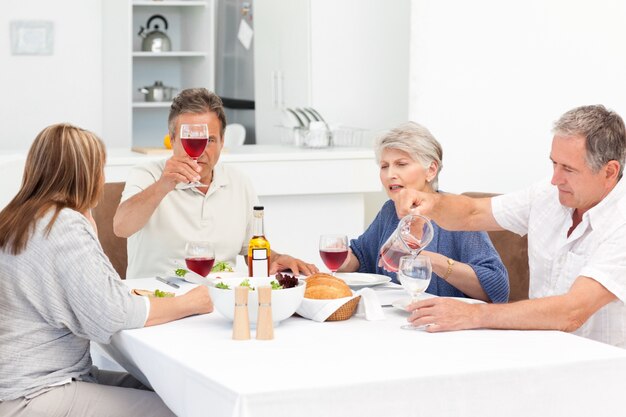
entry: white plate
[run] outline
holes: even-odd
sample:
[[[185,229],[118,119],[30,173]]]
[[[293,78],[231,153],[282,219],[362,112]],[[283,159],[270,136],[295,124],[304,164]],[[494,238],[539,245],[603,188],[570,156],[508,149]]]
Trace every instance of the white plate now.
[[[411,300],[409,297],[405,298],[399,299],[392,302],[392,306],[401,310],[405,311]],[[441,298],[447,298],[460,301],[471,304],[482,304],[486,302],[479,300],[473,299],[460,297],[438,297]],[[419,299],[426,299],[436,297],[436,296],[426,293],[421,295],[420,295]]]
[[[335,276],[345,281],[347,285],[354,289],[374,286],[386,283],[391,281],[390,277],[384,275],[364,273],[359,273],[355,272],[353,273],[336,273]]]

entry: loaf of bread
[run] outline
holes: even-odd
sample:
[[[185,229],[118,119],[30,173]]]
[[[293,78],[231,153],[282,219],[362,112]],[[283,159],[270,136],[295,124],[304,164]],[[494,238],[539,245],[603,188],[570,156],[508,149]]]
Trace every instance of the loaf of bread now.
[[[352,292],[349,287],[344,281],[324,273],[318,273],[310,276],[306,279],[306,288],[304,297],[311,299],[334,299],[352,296]]]

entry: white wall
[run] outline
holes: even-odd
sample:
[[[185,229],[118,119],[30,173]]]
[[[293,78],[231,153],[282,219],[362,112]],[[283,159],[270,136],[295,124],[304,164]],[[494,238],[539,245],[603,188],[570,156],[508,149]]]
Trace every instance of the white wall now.
[[[312,0],[311,7],[312,37],[311,52],[311,98],[316,108],[327,118],[333,116],[329,122],[378,131],[387,129],[391,125],[406,121],[408,114],[408,102],[410,15],[410,0]]]
[[[70,122],[100,134],[102,130],[102,83],[101,0],[1,0],[0,5],[0,82],[3,94],[0,103],[0,124],[6,131],[0,137],[0,150],[27,150],[37,133],[46,126],[58,122]],[[46,20],[54,22],[54,54],[46,56],[29,56],[11,55],[10,40],[10,23],[14,20]]]
[[[549,158],[552,123],[565,111],[580,105],[601,103],[626,117],[626,2],[619,0],[535,0],[515,1],[483,0],[463,1],[413,0],[410,118],[427,126],[444,146],[444,167],[439,185],[446,191],[459,192],[468,190],[502,192],[514,190],[551,174],[551,164]]]

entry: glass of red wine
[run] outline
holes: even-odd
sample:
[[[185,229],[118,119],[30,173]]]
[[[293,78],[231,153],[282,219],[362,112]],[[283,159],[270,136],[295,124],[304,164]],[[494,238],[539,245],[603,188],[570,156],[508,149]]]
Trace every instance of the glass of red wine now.
[[[348,238],[344,235],[330,234],[320,235],[319,249],[320,255],[324,263],[329,269],[333,276],[345,261],[348,255]]]
[[[380,265],[389,272],[397,272],[399,267],[400,258],[409,255],[415,257],[432,241],[434,234],[434,230],[432,224],[429,219],[421,215],[414,214],[410,214],[401,219],[396,229],[382,246],[380,250]]]
[[[204,277],[205,277],[210,273],[215,261],[215,256],[213,247],[210,242],[200,241],[187,242],[185,249],[185,262],[188,269]]]
[[[197,161],[198,157],[204,152],[208,142],[208,124],[182,124],[180,130],[180,141],[186,153],[193,159]],[[206,187],[206,185],[198,181],[195,181],[178,188]]]

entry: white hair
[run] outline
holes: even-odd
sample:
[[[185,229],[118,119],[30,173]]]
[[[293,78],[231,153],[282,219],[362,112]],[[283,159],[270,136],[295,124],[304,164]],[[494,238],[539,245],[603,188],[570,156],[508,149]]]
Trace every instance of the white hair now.
[[[380,166],[382,152],[386,149],[395,149],[406,152],[413,160],[418,162],[427,170],[434,161],[438,169],[430,183],[434,191],[438,190],[438,176],[443,166],[443,151],[440,144],[426,127],[414,122],[407,122],[391,130],[376,140],[375,149],[375,153],[377,162]]]

